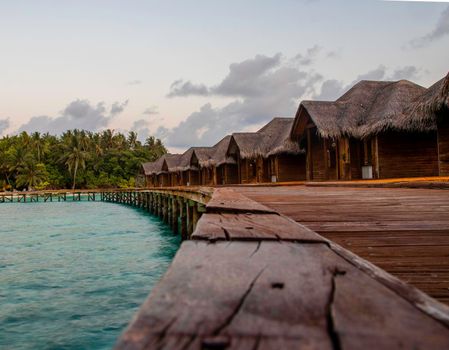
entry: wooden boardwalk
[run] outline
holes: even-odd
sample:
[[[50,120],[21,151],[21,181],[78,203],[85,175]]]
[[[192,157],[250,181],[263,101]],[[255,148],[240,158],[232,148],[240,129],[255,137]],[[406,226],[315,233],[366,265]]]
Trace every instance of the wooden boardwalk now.
[[[346,188],[293,186],[291,187],[273,187],[268,190],[261,187],[239,188],[240,192],[257,201],[288,216],[391,273],[404,281],[412,284],[433,297],[447,304],[449,303],[449,191],[443,190],[388,188]]]
[[[291,219],[274,211],[276,195],[269,202],[263,195],[268,188],[222,188],[215,191],[190,240],[183,243],[167,273],[153,291],[118,342],[116,349],[387,349],[449,349],[449,308],[416,289],[404,283]],[[291,194],[303,188],[278,188],[275,192],[282,189]],[[246,192],[258,202],[243,196],[241,192]],[[259,202],[267,202],[270,207]]]

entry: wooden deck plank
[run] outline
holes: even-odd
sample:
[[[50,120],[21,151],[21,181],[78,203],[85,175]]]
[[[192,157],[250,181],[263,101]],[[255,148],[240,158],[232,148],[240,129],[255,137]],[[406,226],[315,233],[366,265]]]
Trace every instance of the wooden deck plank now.
[[[206,207],[208,212],[217,212],[221,213],[228,212],[235,213],[239,212],[262,213],[277,213],[273,210],[247,197],[240,194],[237,189],[227,188],[216,188],[213,195]]]
[[[318,233],[401,278],[416,271],[416,278],[408,281],[439,300],[447,303],[449,296],[449,282],[441,276],[449,272],[449,191],[443,190],[388,188],[349,188],[291,186],[287,188],[279,187],[261,188],[263,187],[242,188],[241,193],[303,224]],[[423,271],[431,275],[440,287],[436,290],[428,277],[421,279],[419,273]]]
[[[226,213],[222,214],[205,213],[201,218],[197,224],[197,228],[191,238],[194,239],[206,239],[211,241],[220,240],[279,240],[277,239],[296,241],[305,241],[325,242],[323,238],[311,230],[286,217],[275,214],[262,214],[258,213],[236,214],[230,214]]]
[[[372,347],[378,349],[405,348],[428,348],[441,349],[449,347],[449,329],[445,324],[431,317],[395,292],[335,253],[327,244],[262,241],[258,242],[219,242],[189,241],[183,243],[167,273],[144,304],[116,347],[122,349],[201,349],[245,349],[249,347],[261,349],[299,348],[316,349],[355,349]]]

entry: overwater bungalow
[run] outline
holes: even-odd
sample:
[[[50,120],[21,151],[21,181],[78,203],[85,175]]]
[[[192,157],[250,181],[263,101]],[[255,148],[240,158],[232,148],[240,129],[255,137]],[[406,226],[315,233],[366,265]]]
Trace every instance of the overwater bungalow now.
[[[306,164],[305,150],[301,149],[298,143],[291,140],[290,133],[292,126],[294,122],[294,118],[275,118],[257,132],[263,135],[263,139],[267,149],[264,157],[268,160],[268,171],[270,182],[277,182],[300,181],[305,180],[306,176],[305,168]]]
[[[449,72],[446,76],[434,84],[413,103],[408,111],[411,115],[410,122],[411,126],[417,130],[432,128],[435,124],[437,128],[438,164],[438,174],[441,176],[449,176]]]
[[[228,151],[232,136],[230,135],[225,136],[225,137],[212,147],[214,151],[213,156],[210,161],[208,165],[210,167],[213,169],[214,177],[214,185],[239,184],[239,173],[238,169],[237,160],[233,156],[228,155]]]
[[[209,186],[215,184],[214,179],[214,174],[213,167],[209,165],[211,165],[213,161],[214,149],[211,147],[194,147],[192,156],[191,161],[191,165],[199,169],[199,184],[202,185]]]
[[[167,173],[169,169],[166,167],[165,156],[162,156],[153,162],[148,162],[143,164],[143,169],[145,176],[146,187],[158,187],[167,186],[167,178],[163,176],[164,169],[168,169],[164,172]]]
[[[232,134],[227,155],[237,160],[239,179],[239,183],[257,183],[287,181],[295,181],[305,179],[305,160],[304,153],[300,148],[298,143],[291,141],[289,136],[294,120],[293,118],[275,118],[255,133],[236,133]]]
[[[143,169],[145,176],[146,187],[160,187],[179,186],[179,180],[178,175],[170,169],[175,169],[180,160],[181,156],[180,154],[165,154],[155,161],[142,164]]]
[[[346,180],[366,178],[387,178],[433,176],[438,174],[437,134],[431,125],[417,130],[410,127],[409,119],[405,112],[406,108],[421,95],[426,92],[425,88],[405,80],[395,82],[381,81],[362,81],[358,83],[336,101],[303,101],[299,106],[291,132],[291,136],[307,149],[306,170],[307,180]]]
[[[161,174],[162,177],[167,176],[168,179],[166,183],[166,186],[181,186],[181,180],[180,173],[176,170],[178,170],[179,164],[182,158],[182,154],[166,154],[165,156],[164,154],[165,162],[165,163],[163,171]]]
[[[191,147],[182,154],[178,163],[176,170],[179,175],[179,180],[180,178],[179,185],[182,186],[194,186],[200,184],[200,175],[198,162],[195,157],[194,152],[195,147]]]
[[[155,162],[147,162],[142,164],[142,171],[145,178],[145,187],[156,187],[156,181],[154,173],[154,166]]]

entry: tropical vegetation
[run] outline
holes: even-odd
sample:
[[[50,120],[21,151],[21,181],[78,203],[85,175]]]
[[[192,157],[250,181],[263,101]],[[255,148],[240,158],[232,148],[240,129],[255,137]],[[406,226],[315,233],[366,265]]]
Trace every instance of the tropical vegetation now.
[[[24,132],[14,136],[5,136],[0,139],[0,190],[32,190],[75,188],[86,188],[135,187],[142,162],[153,161],[167,152],[162,142],[154,137],[148,137],[144,143],[139,141],[135,132],[130,132],[126,135],[109,130],[96,133],[76,129],[67,131],[60,136],[45,134]]]

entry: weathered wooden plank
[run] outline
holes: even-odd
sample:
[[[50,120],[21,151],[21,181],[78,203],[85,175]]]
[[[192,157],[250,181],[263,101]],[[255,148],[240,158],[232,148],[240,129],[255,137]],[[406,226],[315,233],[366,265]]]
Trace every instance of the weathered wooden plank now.
[[[227,213],[221,214],[207,213],[202,216],[197,225],[197,230],[192,234],[192,239],[206,239],[211,241],[220,240],[276,240],[280,239],[284,240],[297,241],[324,242],[325,240],[317,234],[304,226],[299,224],[288,218],[277,214],[231,214]]]
[[[449,193],[445,190],[403,189],[314,187],[294,186],[293,187],[249,188],[240,189],[243,194],[303,224],[314,231],[401,278],[404,273],[426,272],[447,287],[436,289],[429,285],[429,279],[421,280],[417,279],[407,280],[439,300],[447,302],[449,298],[449,282],[441,277],[440,272],[449,272]]]
[[[442,323],[436,320],[384,285],[333,252],[326,244],[316,243],[305,244],[289,242],[218,242],[213,244],[200,241],[183,242],[169,270],[147,300],[117,345],[117,349],[178,349],[177,338],[188,349],[210,348],[233,349],[252,347],[262,349],[300,348],[315,349],[350,349],[371,348],[375,344],[377,349],[406,348],[449,348],[449,329]]]
[[[211,213],[214,212],[218,212],[222,213],[226,212],[230,212],[234,213],[239,212],[264,213],[275,213],[275,211],[263,205],[252,200],[241,194],[236,190],[228,188],[219,188],[215,189],[214,193],[211,199],[206,206],[206,211]]]

